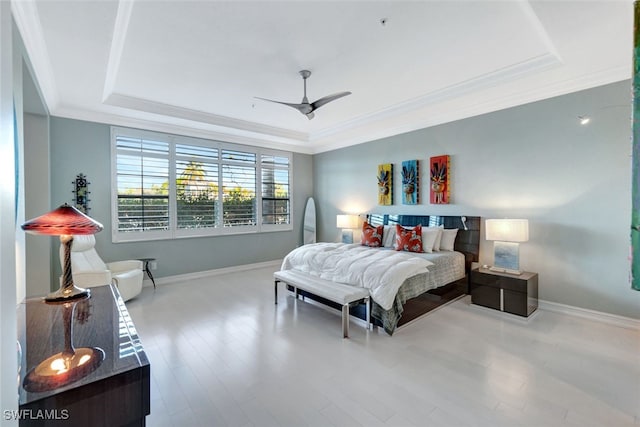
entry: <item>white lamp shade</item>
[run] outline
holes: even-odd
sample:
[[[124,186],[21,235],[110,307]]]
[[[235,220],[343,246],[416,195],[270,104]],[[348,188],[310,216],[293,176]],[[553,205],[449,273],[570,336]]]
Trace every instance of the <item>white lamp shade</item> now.
[[[487,219],[485,223],[486,239],[492,241],[515,242],[525,242],[529,240],[528,220],[524,219]]]
[[[342,215],[337,215],[337,228],[344,229],[353,229],[358,228],[358,215],[353,215],[346,214]]]

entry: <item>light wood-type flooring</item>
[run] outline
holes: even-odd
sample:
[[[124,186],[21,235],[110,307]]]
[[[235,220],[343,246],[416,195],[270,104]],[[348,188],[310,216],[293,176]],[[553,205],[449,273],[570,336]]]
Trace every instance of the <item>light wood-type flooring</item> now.
[[[437,310],[404,327],[391,337],[382,331],[367,331],[358,320],[352,320],[349,339],[342,339],[340,312],[297,300],[280,286],[278,306],[274,305],[272,268],[262,268],[175,283],[143,288],[141,296],[126,303],[151,363],[151,414],[147,419],[148,427],[179,426],[367,426],[608,426],[640,426],[640,331],[616,327],[580,318],[539,310],[534,318],[525,322],[470,305],[467,297]]]

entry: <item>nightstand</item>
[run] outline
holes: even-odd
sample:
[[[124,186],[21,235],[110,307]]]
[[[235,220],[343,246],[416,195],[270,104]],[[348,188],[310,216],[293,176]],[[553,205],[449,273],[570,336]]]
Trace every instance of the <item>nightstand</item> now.
[[[520,275],[514,275],[506,273],[493,272],[485,268],[476,268],[471,271],[470,280],[470,291],[472,299],[472,303],[528,318],[538,307],[538,273],[524,272]]]

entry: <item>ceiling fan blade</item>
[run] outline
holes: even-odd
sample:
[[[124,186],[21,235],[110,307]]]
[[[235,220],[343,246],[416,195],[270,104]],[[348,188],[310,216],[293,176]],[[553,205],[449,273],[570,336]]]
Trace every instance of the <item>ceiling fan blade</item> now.
[[[288,103],[259,97],[254,97],[257,99],[263,100],[284,105],[289,106],[305,114],[305,110],[307,109],[308,105],[306,104]]]
[[[326,96],[317,100],[312,103],[311,102],[312,111],[317,109],[326,104],[330,102],[340,98],[351,94],[351,92],[347,91],[345,92],[341,92]]]

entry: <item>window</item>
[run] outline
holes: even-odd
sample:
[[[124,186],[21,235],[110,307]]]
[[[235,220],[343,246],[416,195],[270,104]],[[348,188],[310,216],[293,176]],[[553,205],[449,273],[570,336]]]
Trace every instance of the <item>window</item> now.
[[[112,226],[114,242],[204,236],[234,233],[292,230],[291,219],[291,153],[247,147],[234,144],[112,127]]]

